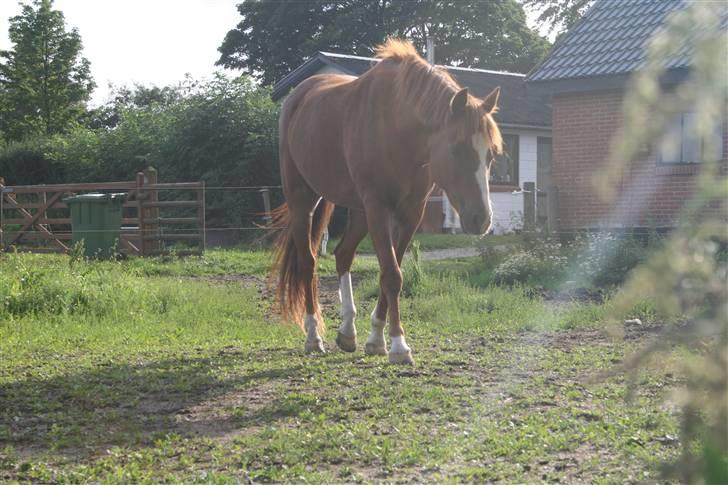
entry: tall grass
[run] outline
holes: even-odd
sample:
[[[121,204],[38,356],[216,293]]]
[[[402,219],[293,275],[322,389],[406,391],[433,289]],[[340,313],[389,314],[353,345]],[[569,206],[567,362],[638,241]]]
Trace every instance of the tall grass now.
[[[123,353],[123,348],[166,349],[193,343],[203,347],[222,342],[233,345],[268,340],[285,340],[297,334],[294,330],[264,317],[266,313],[265,303],[259,300],[258,289],[252,286],[203,284],[185,278],[147,277],[138,273],[135,264],[81,261],[71,265],[65,256],[18,254],[1,254],[0,263],[0,353],[17,355],[26,352],[77,352],[94,346],[109,346]]]

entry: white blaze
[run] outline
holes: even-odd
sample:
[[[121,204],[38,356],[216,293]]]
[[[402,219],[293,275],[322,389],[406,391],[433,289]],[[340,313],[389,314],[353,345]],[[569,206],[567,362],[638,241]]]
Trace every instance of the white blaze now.
[[[476,177],[476,181],[480,189],[483,199],[483,203],[489,212],[489,215],[492,221],[492,211],[489,196],[489,187],[486,175],[488,148],[485,137],[482,133],[477,133],[472,136],[472,143],[473,147],[478,154],[480,163],[475,175]]]

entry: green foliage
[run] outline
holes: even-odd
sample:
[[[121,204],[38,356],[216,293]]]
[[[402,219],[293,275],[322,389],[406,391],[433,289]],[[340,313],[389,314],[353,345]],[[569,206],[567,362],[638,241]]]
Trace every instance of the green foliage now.
[[[724,6],[710,2],[689,2],[667,20],[667,25],[650,40],[647,59],[643,68],[633,79],[624,101],[624,123],[614,140],[606,176],[597,182],[606,189],[604,196],[611,196],[640,148],[663,138],[675,113],[691,111],[696,119],[694,135],[705,150],[705,160],[695,181],[693,194],[680,215],[679,224],[659,251],[650,257],[646,264],[634,272],[615,302],[615,311],[618,315],[637,300],[648,298],[658,304],[661,312],[684,315],[684,321],[666,331],[655,344],[638,353],[627,365],[635,371],[644,367],[657,353],[661,359],[676,345],[684,346],[686,357],[679,362],[686,377],[684,387],[678,395],[682,410],[680,459],[667,469],[670,474],[685,483],[724,481],[725,460],[715,458],[728,456],[728,314],[725,297],[728,292],[728,265],[723,254],[728,243],[724,217],[728,206],[728,186],[725,175],[725,156],[713,137],[716,127],[724,126],[728,99],[728,79],[725,74],[728,55],[728,34],[724,23],[726,12]],[[677,52],[687,52],[691,57],[691,68],[688,77],[676,87],[667,89],[661,84],[666,68]]]
[[[67,32],[63,14],[53,8],[53,0],[34,0],[31,4],[23,5],[21,14],[10,19],[9,37],[13,46],[11,50],[0,52],[0,58],[5,59],[0,65],[0,106],[3,114],[0,118],[0,128],[7,140],[18,141],[28,137],[65,132],[80,121],[85,112],[85,106],[95,85],[91,76],[89,62],[81,56],[82,44],[80,35],[76,29]]]
[[[647,239],[638,235],[630,234],[617,234],[606,232],[578,233],[568,242],[562,243],[557,240],[541,236],[525,238],[519,243],[514,244],[510,250],[498,251],[488,250],[483,253],[485,281],[501,284],[527,283],[531,285],[553,288],[564,286],[594,288],[610,288],[622,284],[636,267],[647,260],[650,254],[660,248],[660,239],[653,236]]]
[[[535,284],[540,283],[550,287],[561,281],[567,267],[568,261],[560,244],[554,241],[544,241],[536,246],[516,251],[506,256],[500,264],[495,267],[493,274],[493,282],[497,284],[530,283]]]
[[[247,77],[233,78],[217,74],[212,80],[201,82],[188,79],[178,86],[159,90],[139,87],[134,91],[120,90],[114,100],[94,113],[89,121],[95,128],[77,127],[65,134],[38,138],[0,148],[0,173],[5,174],[7,185],[25,184],[132,180],[137,172],[152,164],[158,170],[161,182],[204,180],[209,187],[264,185],[278,185],[277,140],[278,106],[271,101],[269,90],[255,85]],[[207,192],[208,224],[215,226],[232,226],[249,225],[249,220],[263,210],[259,192],[214,189]]]
[[[629,234],[619,236],[608,232],[597,232],[580,236],[572,245],[575,256],[571,273],[578,274],[578,278],[587,281],[597,287],[615,286],[621,284],[627,279],[629,272],[645,261],[651,249],[643,239]]]
[[[317,51],[333,51],[362,55],[371,55],[371,47],[381,43],[389,36],[410,38],[422,52],[428,35],[436,42],[436,59],[437,63],[526,72],[542,58],[548,47],[548,42],[529,29],[523,9],[515,0],[469,1],[448,1],[418,0],[402,2],[361,0],[346,2],[326,0],[266,0],[261,1],[245,1],[238,6],[242,19],[235,29],[229,31],[219,49],[221,56],[217,63],[228,68],[243,69],[254,75],[260,74],[263,83],[270,84],[278,81]]]
[[[405,259],[403,267],[403,282],[402,295],[405,297],[410,297],[416,295],[424,283],[426,276],[422,268],[420,257],[421,257],[420,244],[416,239],[410,246],[410,256]]]
[[[12,142],[0,147],[0,172],[5,177],[7,185],[22,185],[38,183],[59,183],[66,180],[66,165],[52,156],[53,144],[53,138],[42,136],[24,140],[20,142]]]

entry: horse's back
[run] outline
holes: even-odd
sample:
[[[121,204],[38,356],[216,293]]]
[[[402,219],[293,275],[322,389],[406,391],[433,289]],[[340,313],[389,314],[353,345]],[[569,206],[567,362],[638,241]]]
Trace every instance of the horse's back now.
[[[332,89],[349,84],[356,79],[356,77],[344,75],[330,74],[320,74],[308,78],[302,82],[295,88],[290,93],[283,103],[281,120],[283,121],[286,117],[294,114],[302,104],[308,102],[313,98],[331,98]]]
[[[307,183],[315,192],[338,205],[358,207],[360,204],[346,163],[343,145],[343,133],[347,111],[348,96],[353,81],[358,78],[342,75],[324,74],[310,77],[297,86],[286,99],[282,109],[280,123],[281,148],[282,154],[281,163],[292,163]]]

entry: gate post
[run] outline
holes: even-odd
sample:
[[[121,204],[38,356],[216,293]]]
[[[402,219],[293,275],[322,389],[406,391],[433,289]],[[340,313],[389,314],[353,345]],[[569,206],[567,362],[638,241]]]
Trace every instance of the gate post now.
[[[146,235],[152,238],[153,236],[157,238],[148,240],[146,245],[146,249],[153,252],[161,249],[159,237],[160,229],[159,219],[161,210],[157,207],[148,207],[144,211]],[[143,170],[144,182],[145,185],[156,185],[158,182],[158,172],[153,166],[148,166]],[[145,190],[146,201],[153,203],[158,201],[158,189]]]
[[[523,230],[527,232],[534,231],[536,224],[536,187],[534,182],[525,182],[523,185],[524,198],[523,196],[524,206],[523,214],[524,220],[524,225]]]
[[[263,199],[264,209],[264,213],[263,218],[266,224],[270,224],[272,220],[271,215],[270,189],[265,188],[260,190]]]
[[[547,224],[548,230],[551,235],[555,235],[559,230],[558,195],[559,197],[558,187],[552,184],[549,188],[547,203],[548,203],[547,216]]]
[[[144,219],[144,199],[146,195],[143,190],[144,182],[144,175],[142,172],[138,172],[136,176],[136,187],[137,209],[139,232],[139,251],[141,256],[145,256],[147,253],[146,249],[147,243],[145,240],[146,233]]]

